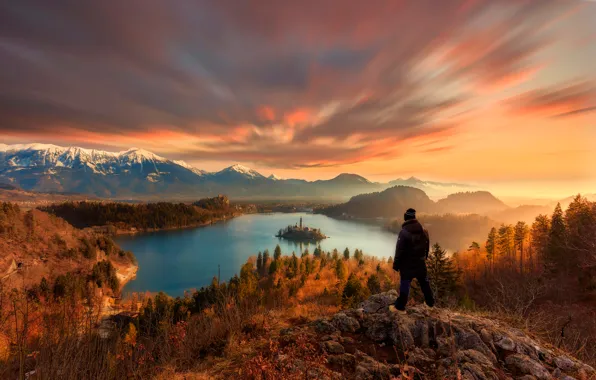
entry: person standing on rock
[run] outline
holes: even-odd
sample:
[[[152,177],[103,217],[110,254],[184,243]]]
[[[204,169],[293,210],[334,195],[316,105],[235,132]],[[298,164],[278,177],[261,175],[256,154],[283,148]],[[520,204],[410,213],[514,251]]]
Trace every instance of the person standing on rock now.
[[[410,207],[404,215],[404,222],[397,241],[395,257],[393,263],[393,269],[400,272],[400,285],[399,296],[394,305],[390,306],[390,311],[405,311],[409,295],[412,280],[417,279],[425,298],[426,304],[430,307],[434,307],[434,298],[427,272],[426,263],[430,248],[430,241],[428,231],[423,228],[416,218],[416,211]]]

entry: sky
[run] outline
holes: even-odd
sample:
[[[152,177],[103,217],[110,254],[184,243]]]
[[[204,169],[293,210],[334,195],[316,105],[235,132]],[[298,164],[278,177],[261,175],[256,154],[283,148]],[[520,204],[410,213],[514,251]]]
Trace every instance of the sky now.
[[[504,195],[557,196],[580,192],[596,192],[596,21],[596,2],[553,0],[415,0],[293,0],[131,0],[120,2],[70,0],[0,1],[0,144],[38,142],[120,151],[134,146],[211,171],[238,163],[284,178],[327,179],[343,172],[357,173],[377,182],[413,175],[420,178],[482,184]]]

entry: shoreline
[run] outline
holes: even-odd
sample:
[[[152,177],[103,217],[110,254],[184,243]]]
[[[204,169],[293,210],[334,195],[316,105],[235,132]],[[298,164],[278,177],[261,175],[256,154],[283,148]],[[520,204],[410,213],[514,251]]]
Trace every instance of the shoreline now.
[[[216,224],[221,222],[225,222],[247,214],[238,214],[230,217],[224,218],[213,219],[208,222],[198,224],[194,224],[185,226],[178,226],[159,228],[140,229],[130,230],[119,229],[114,233],[110,235],[114,237],[125,236],[133,236],[139,234],[167,231],[185,230],[188,229],[201,228]]]

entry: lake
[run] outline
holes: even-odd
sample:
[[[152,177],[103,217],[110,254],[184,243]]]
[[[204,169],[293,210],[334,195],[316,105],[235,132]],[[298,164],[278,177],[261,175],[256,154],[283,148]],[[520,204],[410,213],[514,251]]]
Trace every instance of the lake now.
[[[330,238],[321,241],[320,246],[325,251],[330,251],[336,248],[342,253],[347,246],[353,254],[355,248],[362,249],[365,254],[380,257],[388,257],[394,254],[396,236],[376,226],[350,221],[332,219],[323,215],[302,213],[286,213],[245,215],[206,227],[192,229],[172,230],[118,237],[116,241],[123,249],[132,251],[138,260],[139,268],[136,279],[126,284],[123,293],[138,292],[155,292],[162,291],[172,296],[181,296],[186,290],[199,288],[210,283],[213,277],[218,275],[218,265],[220,266],[221,280],[226,281],[239,272],[240,268],[250,256],[256,256],[259,251],[269,250],[272,258],[274,248],[279,244],[284,255],[290,255],[294,251],[299,255],[307,246],[312,254],[316,244],[302,244],[280,239],[274,236],[280,228],[298,223],[302,216],[304,225],[319,229]]]

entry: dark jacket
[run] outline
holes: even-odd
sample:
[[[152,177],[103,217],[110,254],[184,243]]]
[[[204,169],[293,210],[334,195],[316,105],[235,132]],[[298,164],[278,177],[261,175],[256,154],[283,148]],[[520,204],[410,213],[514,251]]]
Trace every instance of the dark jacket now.
[[[426,266],[425,261],[428,257],[430,246],[430,242],[428,233],[416,219],[412,219],[403,223],[402,228],[399,234],[396,246],[396,251],[393,265],[393,269],[400,272],[402,276],[416,276],[426,271]]]

